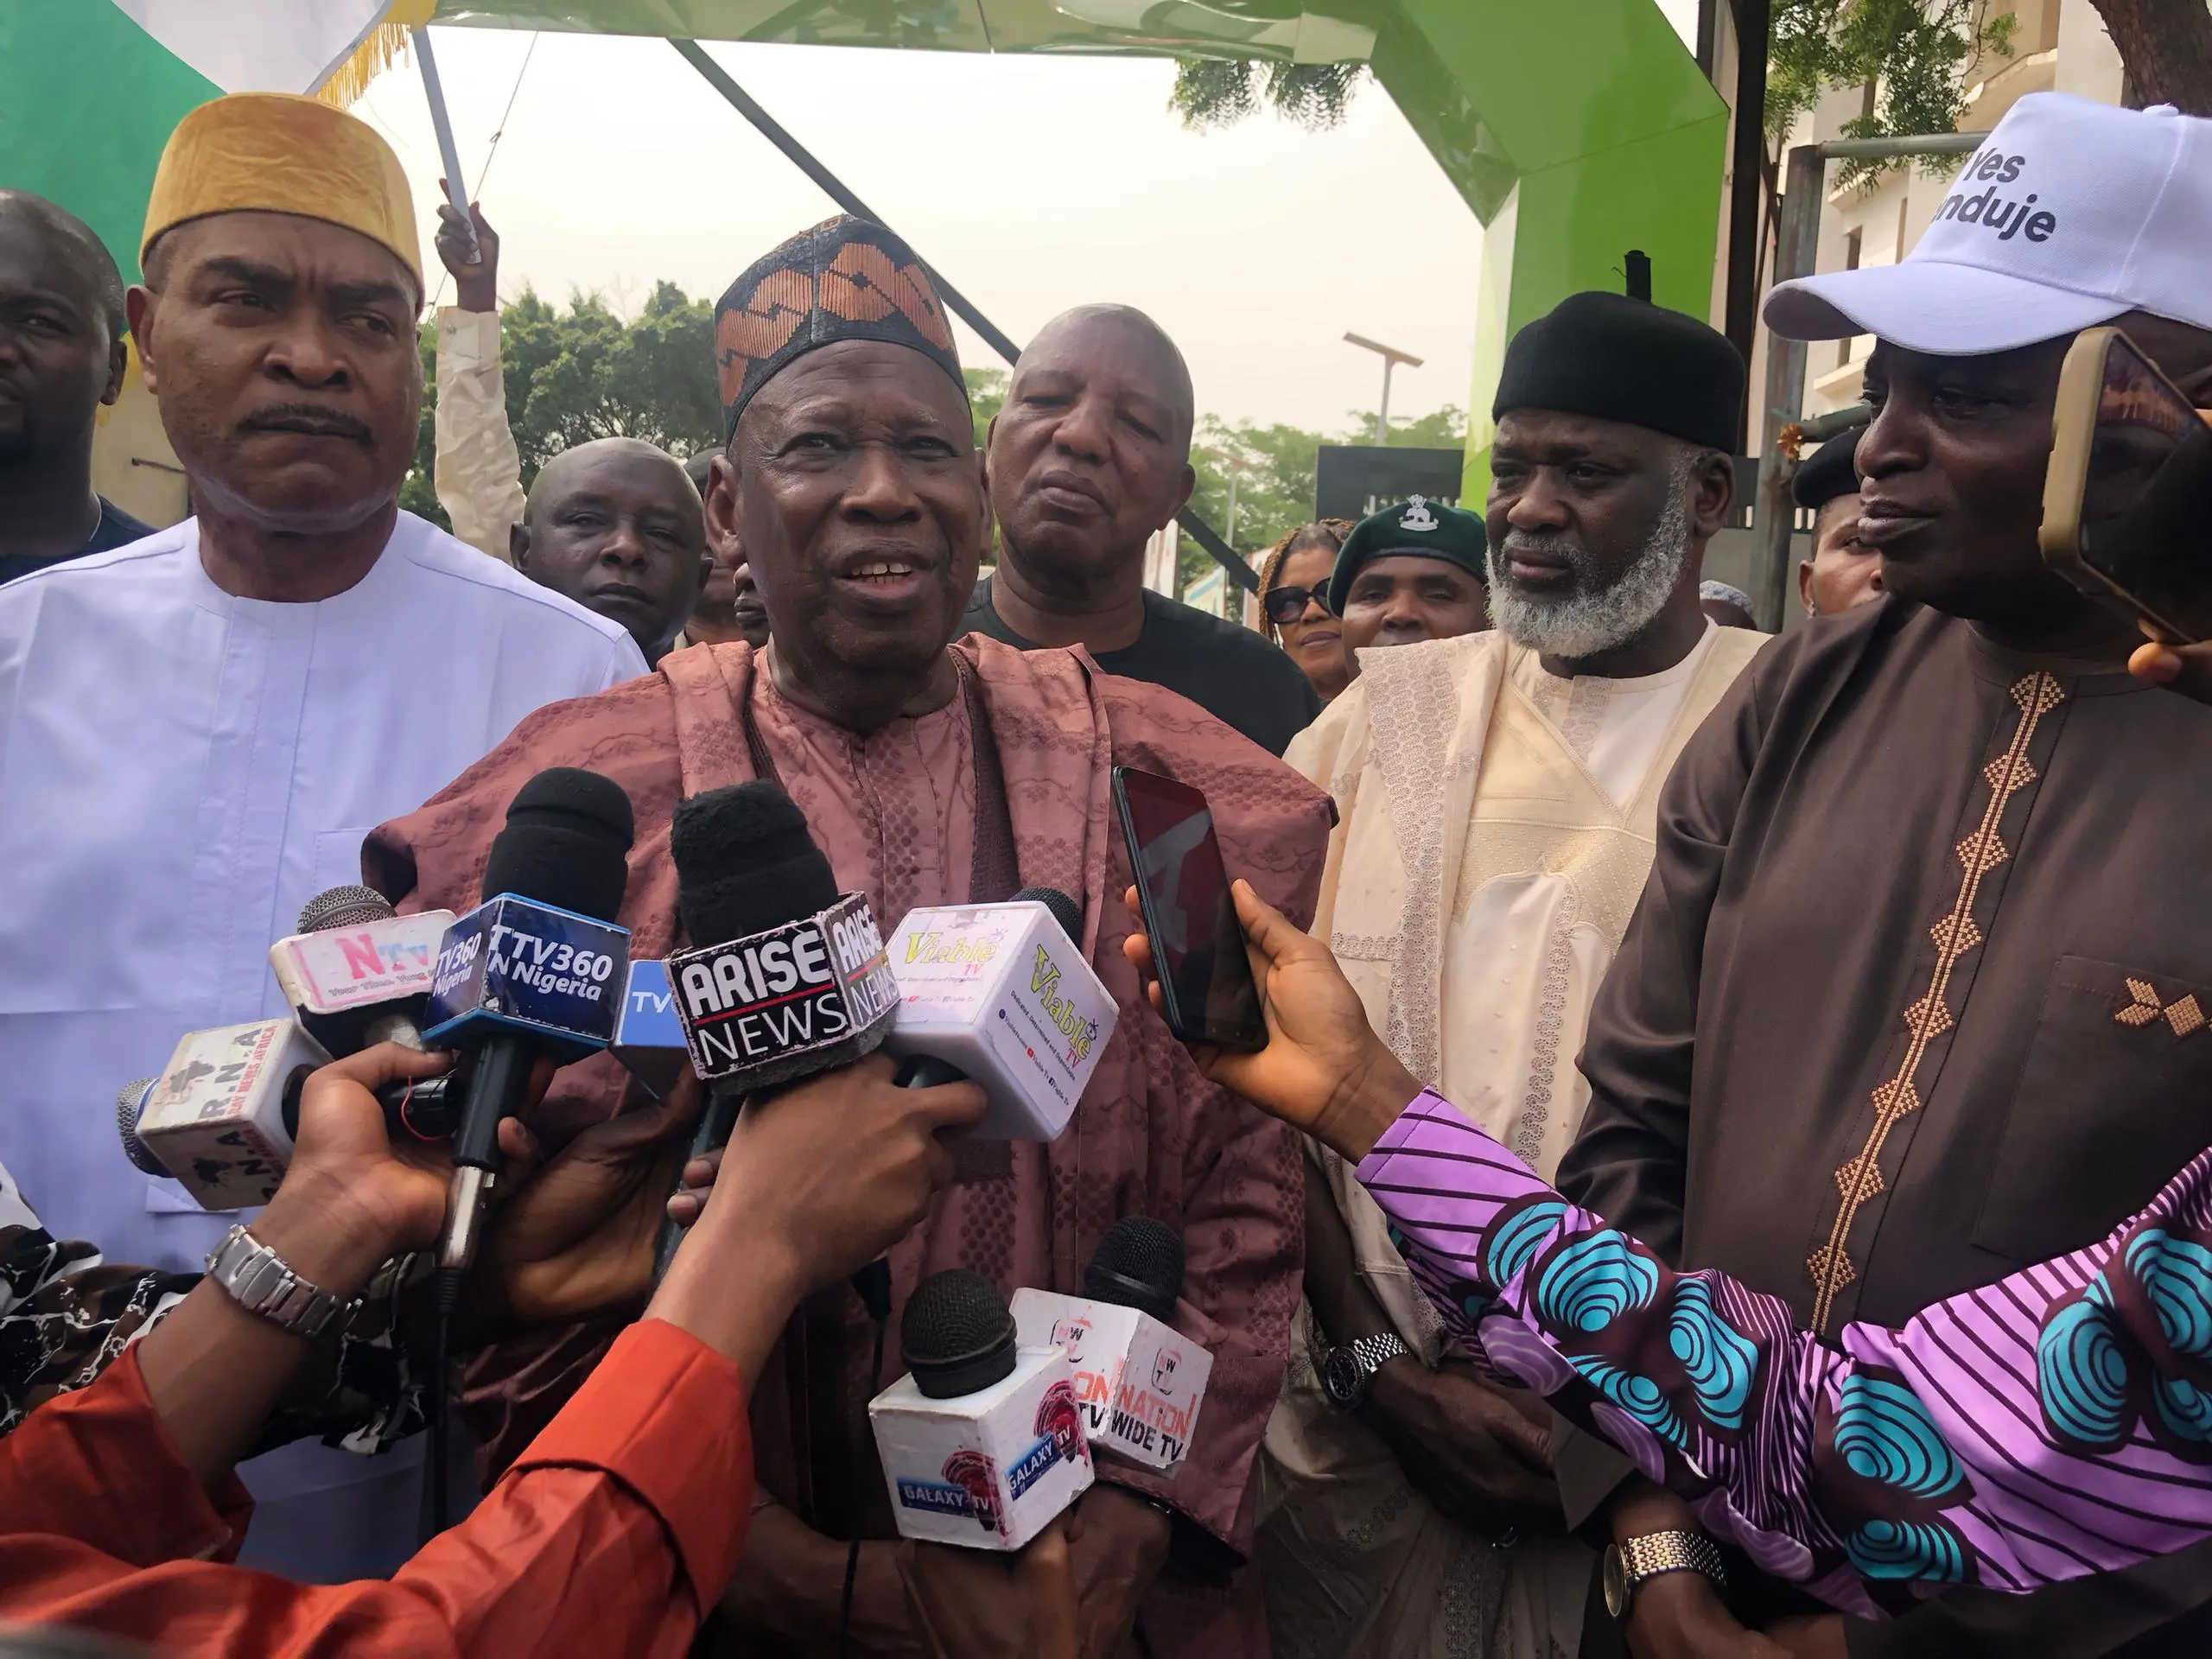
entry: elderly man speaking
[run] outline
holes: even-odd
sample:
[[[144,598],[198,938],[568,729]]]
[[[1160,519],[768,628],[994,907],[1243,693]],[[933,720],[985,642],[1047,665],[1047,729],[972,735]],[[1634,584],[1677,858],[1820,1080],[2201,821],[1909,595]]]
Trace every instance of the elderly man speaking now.
[[[137,543],[33,573],[0,590],[0,1154],[60,1235],[96,1237],[124,1258],[167,1268],[194,1268],[238,1217],[200,1213],[174,1184],[137,1174],[118,1147],[111,1103],[119,1084],[159,1068],[183,1032],[284,1012],[264,954],[314,892],[358,879],[358,848],[369,826],[419,800],[538,706],[643,672],[643,658],[622,631],[462,546],[396,505],[414,446],[422,383],[414,327],[423,293],[412,208],[397,159],[366,124],[309,99],[241,94],[200,106],[173,134],[153,184],[143,250],[147,283],[128,294],[130,326],[199,516]],[[402,1456],[365,1462],[306,1446],[290,1449],[283,1490],[321,1495],[284,1504],[247,1469],[262,1497],[252,1550],[281,1537],[285,1553],[260,1560],[306,1576],[357,1575],[393,1566],[411,1549],[413,1479]],[[391,1489],[393,1525],[340,1525],[329,1487],[374,1471]],[[334,1525],[327,1536],[295,1511],[311,1509]]]
[[[1135,1622],[1151,1653],[1248,1653],[1264,1647],[1255,1596],[1197,1585],[1170,1562],[1230,1564],[1250,1543],[1248,1478],[1281,1376],[1300,1256],[1298,1148],[1287,1133],[1202,1078],[1146,1001],[1120,949],[1128,864],[1108,808],[1113,765],[1173,774],[1208,795],[1230,868],[1309,915],[1326,841],[1327,798],[1200,709],[1160,687],[1103,673],[1079,648],[1026,652],[958,632],[990,522],[960,369],[943,309],[914,254],[879,226],[839,219],[787,242],[741,276],[718,307],[717,335],[728,438],[707,492],[710,537],[741,541],[772,623],[769,645],[719,645],[672,652],[652,677],[537,715],[441,797],[372,836],[364,860],[372,881],[411,905],[448,905],[468,895],[505,802],[539,767],[589,760],[626,787],[639,833],[621,916],[641,957],[680,945],[670,817],[680,798],[754,778],[777,778],[804,811],[842,888],[863,893],[887,931],[915,906],[1001,899],[1040,883],[1078,899],[1089,957],[1123,1011],[1070,1127],[1051,1145],[970,1142],[960,1180],[888,1258],[898,1305],[928,1273],[967,1266],[999,1285],[1077,1291],[1091,1249],[1118,1216],[1149,1215],[1180,1233],[1188,1260],[1177,1324],[1213,1353],[1211,1382],[1189,1459],[1172,1482],[1103,1465],[1074,1547],[1090,1651],[1103,1652]],[[802,1310],[753,1404],[759,1512],[730,1607],[753,1641],[775,1637],[828,1650],[838,1630],[849,1539],[861,1538],[850,1628],[855,1652],[910,1652],[914,1637],[865,1402],[893,1374],[870,1376],[871,1325],[859,1299],[841,1284]],[[488,1354],[473,1374],[498,1458],[512,1453],[594,1351],[585,1335],[551,1352]],[[547,1100],[549,1128],[604,1118],[620,1102],[620,1070],[601,1059],[563,1071]],[[991,1651],[996,1626],[951,1639],[952,1652]],[[1018,1607],[972,1607],[976,1620],[1019,1619]]]

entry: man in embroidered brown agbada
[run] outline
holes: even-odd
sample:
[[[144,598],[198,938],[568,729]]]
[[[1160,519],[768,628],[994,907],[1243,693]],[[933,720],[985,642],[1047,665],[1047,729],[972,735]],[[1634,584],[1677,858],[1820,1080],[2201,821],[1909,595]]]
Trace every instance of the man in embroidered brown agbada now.
[[[1582,1060],[1592,1099],[1556,1185],[1686,1268],[1716,1268],[1789,1303],[1794,1316],[1829,1334],[1852,1319],[1897,1324],[1936,1300],[2088,1244],[2146,1201],[2212,1135],[2212,887],[2202,874],[2212,800],[2212,710],[2128,677],[2133,623],[2090,602],[2041,563],[2036,538],[2059,365],[2075,329],[2115,321],[2201,403],[2212,383],[2212,303],[2195,273],[2212,244],[2212,123],[2039,96],[2022,99],[1961,176],[1967,196],[1999,172],[2074,234],[2008,240],[1947,214],[1903,264],[1787,283],[1769,298],[1767,321],[1785,337],[1878,336],[1866,378],[1875,418],[1857,448],[1864,540],[1879,549],[1887,596],[1789,635],[1751,668],[1687,747],[1662,799],[1653,874],[1592,1016]],[[2212,1599],[2212,1553],[2202,1549],[2015,1599],[1965,1584],[1886,1625],[1815,1618],[1742,1557],[1728,1561],[1727,1608],[1700,1571],[1670,1571],[1633,1586],[1626,1635],[1636,1653],[2074,1656],[2204,1649],[2176,1625]],[[1617,1543],[1698,1527],[1689,1510],[1571,1436],[1556,1451],[1571,1519],[1600,1509]],[[1873,1523],[1842,1541],[1857,1565],[1915,1577],[1915,1540]],[[1619,1651],[1618,1626],[1594,1618],[1583,1652]],[[2212,1449],[2194,1419],[2174,1433]]]
[[[473,903],[491,838],[517,785],[548,764],[591,766],[625,785],[639,825],[621,918],[640,957],[679,947],[669,816],[681,796],[772,772],[801,807],[843,887],[865,893],[887,931],[913,906],[1009,897],[1025,885],[1055,886],[1084,903],[1089,955],[1124,1011],[1071,1127],[1053,1144],[974,1143],[963,1150],[963,1178],[890,1258],[897,1306],[925,1274],[959,1264],[998,1283],[1078,1291],[1089,1253],[1116,1217],[1142,1212],[1180,1229],[1189,1262],[1178,1324],[1214,1354],[1211,1388],[1189,1460],[1172,1482],[1116,1466],[1083,1501],[1074,1557],[1089,1654],[1116,1651],[1134,1623],[1150,1653],[1224,1656],[1264,1650],[1255,1586],[1198,1582],[1200,1567],[1232,1566],[1249,1544],[1249,1475],[1279,1384],[1300,1260],[1299,1153],[1289,1134],[1203,1079],[1143,1000],[1120,950],[1128,863],[1108,810],[1108,770],[1119,763],[1178,775],[1209,796],[1230,868],[1310,918],[1327,835],[1327,798],[1193,705],[1150,685],[1104,675],[1079,651],[1021,652],[982,639],[950,647],[990,524],[960,372],[944,314],[914,255],[878,226],[844,219],[793,239],[741,276],[719,308],[717,334],[730,436],[707,492],[710,537],[742,542],[773,629],[760,654],[741,642],[673,652],[654,674],[606,696],[545,709],[422,811],[376,831],[364,862],[370,879],[412,906]],[[882,1377],[868,1374],[872,1330],[858,1299],[842,1286],[804,1307],[753,1396],[758,1484],[748,1554],[728,1602],[739,1654],[827,1653],[836,1646],[848,1538],[893,1535],[864,1403],[898,1369],[895,1310]],[[576,1332],[556,1342],[483,1356],[470,1379],[495,1465],[519,1448],[605,1346],[606,1332]],[[862,1547],[851,1624],[855,1653],[920,1652],[893,1543]],[[617,1110],[620,1074],[604,1059],[563,1071],[546,1107],[574,1128]],[[1019,1630],[1020,1609],[978,1606],[975,1617]]]

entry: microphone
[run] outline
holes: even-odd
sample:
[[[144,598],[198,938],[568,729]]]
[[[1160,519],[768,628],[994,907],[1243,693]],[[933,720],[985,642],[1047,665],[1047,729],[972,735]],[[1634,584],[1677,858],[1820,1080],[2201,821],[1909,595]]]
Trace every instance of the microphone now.
[[[664,969],[688,1054],[695,1071],[711,1084],[709,1103],[696,1129],[690,1155],[696,1159],[727,1143],[744,1096],[855,1063],[880,1046],[891,1025],[896,995],[874,918],[862,895],[838,893],[833,874],[798,807],[775,782],[759,780],[702,792],[679,804],[671,818],[671,852],[677,868],[678,917],[694,947],[669,957]],[[658,1265],[664,1273],[682,1233],[672,1222],[663,1226]]]
[[[418,1051],[424,1047],[419,1027],[444,934],[455,919],[451,912],[434,909],[402,918],[385,895],[362,885],[331,887],[311,899],[300,912],[296,934],[279,940],[270,948],[270,966],[302,1027],[334,1056],[350,1054],[388,1039]]]
[[[617,988],[626,979],[628,931],[613,923],[626,883],[626,856],[635,832],[631,804],[619,785],[588,771],[555,766],[522,785],[491,848],[482,883],[483,903],[446,929],[436,958],[423,1037],[428,1046],[475,1052],[467,1103],[454,1140],[454,1172],[438,1265],[455,1275],[474,1260],[485,1205],[499,1169],[498,1125],[518,1109],[540,1053],[565,1065],[606,1046],[614,1033]]]
[[[1054,889],[1033,887],[1004,903],[917,908],[900,921],[887,949],[900,1001],[887,1048],[907,1058],[896,1079],[904,1086],[925,1086],[969,1077],[983,1085],[991,1104],[984,1118],[969,1134],[979,1138],[1049,1141],[1063,1132],[1118,1020],[1119,1007],[1080,952],[1081,909],[1071,897]]]
[[[919,1285],[904,1311],[900,1355],[909,1372],[869,1402],[869,1415],[900,1536],[1002,1552],[1020,1549],[1093,1483],[1094,1474],[1067,1355],[1058,1346],[1018,1344],[1015,1319],[991,1282],[969,1269],[955,1268],[932,1275]]]
[[[609,1052],[657,1100],[664,1098],[683,1073],[690,1070],[690,1057],[664,960],[642,959],[631,961],[625,995]]]
[[[1172,1230],[1153,1218],[1132,1215],[1117,1220],[1097,1245],[1085,1272],[1084,1297],[1027,1288],[1017,1290],[1012,1306],[1020,1340],[1025,1345],[1059,1344],[1067,1350],[1089,1438],[1094,1445],[1172,1474],[1187,1453],[1212,1363],[1211,1353],[1170,1327],[1185,1268],[1182,1242]]]
[[[289,1020],[193,1033],[186,1040],[194,1053],[181,1049],[162,1077],[134,1079],[117,1096],[118,1132],[127,1159],[144,1173],[177,1179],[205,1210],[226,1210],[266,1201],[289,1166],[305,1082],[328,1056]],[[387,1082],[372,1091],[383,1108],[390,1138],[437,1141],[450,1135],[461,1116],[466,1092],[456,1077],[446,1075]],[[203,1039],[243,1053],[260,1045],[264,1029],[275,1032],[276,1065],[232,1058],[225,1065],[238,1071],[227,1098],[221,1096],[219,1076],[195,1070],[205,1064]],[[282,1074],[272,1122],[265,1079]],[[262,1183],[268,1189],[257,1197],[239,1197],[238,1181]],[[162,1109],[150,1125],[146,1120],[158,1086],[164,1084]],[[283,1071],[283,1060],[294,1053],[308,1055]]]

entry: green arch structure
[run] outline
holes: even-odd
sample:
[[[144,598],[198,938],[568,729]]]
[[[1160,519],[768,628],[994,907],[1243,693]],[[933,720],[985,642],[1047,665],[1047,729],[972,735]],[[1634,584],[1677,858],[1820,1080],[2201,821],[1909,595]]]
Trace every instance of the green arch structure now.
[[[939,50],[1230,58],[1309,62],[1366,60],[1486,230],[1483,266],[1467,298],[1478,315],[1466,488],[1478,498],[1487,480],[1488,409],[1506,339],[1569,292],[1619,286],[1622,253],[1635,246],[1650,254],[1657,302],[1702,318],[1710,311],[1728,111],[1652,0],[439,0],[438,23],[726,40]],[[41,0],[10,9],[0,41],[0,181],[48,194],[87,217],[130,271],[154,161],[176,118],[217,89],[149,44],[111,0]]]

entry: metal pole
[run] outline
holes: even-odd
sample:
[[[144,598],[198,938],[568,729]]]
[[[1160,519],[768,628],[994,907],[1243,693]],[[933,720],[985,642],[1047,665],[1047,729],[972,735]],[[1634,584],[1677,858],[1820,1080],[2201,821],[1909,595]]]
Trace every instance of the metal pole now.
[[[1378,447],[1388,445],[1388,421],[1391,380],[1395,360],[1386,356],[1384,359],[1382,386],[1376,424],[1376,442]]]
[[[460,164],[456,146],[427,26],[412,29],[410,37],[423,84],[440,156],[445,172],[448,201],[458,213],[467,236],[470,251],[469,264],[481,264],[481,253],[477,250],[474,219],[470,211],[466,181]]]
[[[1735,0],[1732,9],[1736,49],[1731,193],[1728,206],[1726,276],[1723,330],[1749,363],[1758,321],[1758,277],[1763,252],[1761,209],[1764,204],[1764,106],[1770,14],[1770,0]],[[1749,430],[1748,386],[1745,407],[1737,413],[1737,444],[1740,450]]]
[[[1229,462],[1229,484],[1224,535],[1232,543],[1236,531],[1238,473],[1233,454]]]
[[[887,226],[887,221],[870,208],[754,101],[695,40],[671,37],[669,43],[736,110],[846,213]],[[1020,349],[925,259],[923,264],[944,302],[1010,365],[1017,363]],[[1194,512],[1185,506],[1177,513],[1177,521],[1227,573],[1230,578],[1247,592],[1257,592],[1258,578],[1249,565]]]
[[[1805,343],[1769,336],[1765,371],[1764,419],[1754,525],[1758,539],[1753,592],[1756,620],[1763,630],[1777,632],[1782,626],[1789,578],[1789,557],[1794,512],[1789,490],[1794,467],[1783,454],[1779,437],[1784,428],[1798,424],[1802,414],[1807,354]],[[1793,147],[1788,155],[1773,276],[1776,283],[1811,274],[1815,268],[1827,160],[1886,160],[1927,155],[1966,154],[1978,149],[1989,134],[1977,131],[1837,141]]]

